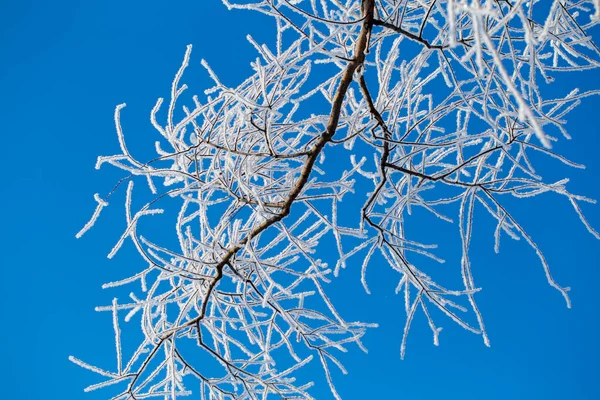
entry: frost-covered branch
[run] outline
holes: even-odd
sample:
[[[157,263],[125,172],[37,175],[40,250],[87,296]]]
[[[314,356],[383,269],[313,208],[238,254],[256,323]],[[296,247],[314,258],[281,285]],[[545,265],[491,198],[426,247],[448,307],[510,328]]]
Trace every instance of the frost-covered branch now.
[[[104,285],[108,288],[139,283],[141,292],[97,310],[112,312],[117,354],[116,371],[110,372],[72,357],[72,361],[108,379],[87,390],[114,385],[124,388],[114,399],[174,398],[192,393],[189,379],[199,379],[201,399],[310,398],[311,382],[297,382],[295,371],[310,362],[320,361],[333,396],[338,398],[331,366],[346,372],[337,354],[353,343],[366,352],[361,340],[373,323],[349,322],[338,313],[324,286],[344,268],[360,264],[363,287],[370,292],[368,268],[377,257],[398,273],[397,293],[403,293],[406,321],[399,349],[403,357],[414,314],[423,312],[432,331],[434,343],[439,344],[440,320],[446,317],[490,343],[476,297],[479,290],[469,256],[475,213],[486,212],[495,220],[495,252],[504,238],[522,239],[538,254],[549,283],[569,301],[568,289],[558,285],[540,248],[514,215],[509,197],[519,199],[551,192],[564,197],[593,236],[600,237],[581,213],[580,203],[594,201],[567,190],[568,179],[547,182],[534,165],[531,154],[551,157],[570,167],[583,168],[550,148],[560,136],[569,139],[564,117],[582,101],[600,91],[559,93],[551,84],[561,72],[571,73],[600,66],[600,52],[587,33],[598,15],[595,1],[391,0],[336,1],[294,0],[223,1],[226,6],[264,13],[276,21],[275,41],[268,46],[248,37],[259,56],[252,64],[253,74],[236,87],[225,86],[206,62],[201,61],[214,85],[201,97],[184,98],[188,87],[181,82],[192,57],[190,45],[172,84],[164,122],[157,118],[165,100],[159,99],[149,119],[161,137],[156,143],[157,158],[140,162],[127,145],[121,120],[124,104],[116,107],[115,118],[120,154],[98,158],[97,169],[107,163],[128,173],[105,198],[96,194],[97,209],[77,237],[91,228],[125,182],[126,228],[108,255],[112,257],[130,240],[146,264],[136,275]],[[406,223],[419,208],[431,216],[455,224],[461,241],[460,286],[454,288],[424,272],[431,261],[442,262],[434,246],[413,240]],[[140,317],[144,340],[128,359],[120,338],[128,333],[118,317],[125,312],[124,322]],[[368,198],[356,211],[356,225],[337,211],[341,201],[359,191]],[[169,245],[164,230],[150,230],[152,219],[166,217],[176,210],[174,237],[178,246]],[[327,265],[321,244],[328,236],[335,241],[337,252],[334,268]],[[151,197],[136,189],[144,205],[134,208],[134,182],[143,177]]]

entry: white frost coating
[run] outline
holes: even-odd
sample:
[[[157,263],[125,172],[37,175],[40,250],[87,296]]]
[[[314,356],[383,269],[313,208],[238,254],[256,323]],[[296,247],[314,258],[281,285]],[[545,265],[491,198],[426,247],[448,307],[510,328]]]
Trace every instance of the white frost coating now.
[[[116,106],[114,113],[114,120],[119,143],[122,153],[128,160],[132,160],[131,156],[126,146],[120,120],[120,113],[122,109],[126,107],[126,103],[123,103]]]
[[[70,361],[84,368],[103,376],[111,378],[115,378],[119,375],[104,370],[94,366],[88,364],[80,360],[73,356],[69,356],[69,361]]]
[[[537,119],[534,115],[529,105],[525,101],[521,93],[517,89],[513,83],[511,78],[505,68],[492,42],[487,33],[482,33],[483,41],[489,49],[498,70],[504,82],[507,86],[509,91],[513,96],[517,102],[519,119],[521,121],[527,120],[532,126],[533,130],[540,141],[546,148],[551,148],[550,142],[542,130]]]
[[[271,47],[247,36],[256,53],[250,76],[223,79],[202,60],[210,81],[203,98],[194,95],[184,104],[184,70],[194,64],[189,45],[164,100],[160,98],[150,112],[150,124],[156,129],[155,158],[137,160],[126,145],[120,114],[125,104],[117,106],[114,117],[120,154],[98,157],[97,167],[106,164],[122,169],[124,176],[104,198],[96,195],[97,209],[77,237],[91,228],[112,195],[125,192],[125,227],[109,258],[128,240],[143,260],[133,274],[103,285],[104,289],[128,285],[132,291],[128,302],[97,307],[100,312],[112,312],[117,358],[113,373],[72,358],[73,362],[108,379],[85,389],[94,390],[120,383],[117,400],[160,397],[171,400],[190,393],[192,376],[199,381],[201,400],[310,399],[312,382],[298,380],[297,370],[311,362],[321,363],[324,374],[315,378],[316,385],[329,385],[333,398],[340,398],[331,369],[333,363],[345,374],[340,354],[354,347],[366,352],[362,337],[377,324],[347,321],[328,292],[337,275],[360,268],[360,282],[368,294],[378,288],[381,268],[390,268],[397,277],[397,309],[405,312],[405,326],[396,339],[404,358],[412,325],[425,322],[415,314],[424,314],[435,345],[439,345],[440,324],[452,322],[490,343],[477,301],[483,294],[475,282],[479,265],[470,259],[473,230],[479,214],[488,214],[493,222],[488,231],[497,252],[505,235],[531,248],[537,254],[548,281],[569,303],[568,290],[555,282],[540,247],[512,213],[522,199],[553,193],[562,197],[593,236],[600,237],[585,217],[581,205],[593,200],[569,192],[568,179],[545,181],[547,165],[538,162],[543,157],[560,161],[559,167],[584,168],[557,153],[563,139],[572,137],[565,124],[569,112],[600,91],[559,90],[565,85],[555,85],[549,93],[547,84],[600,65],[600,53],[586,32],[598,18],[598,0],[517,0],[509,2],[485,0],[280,0],[225,0],[226,7],[256,11],[275,18],[276,37]],[[461,246],[461,260],[448,260],[449,270],[461,275],[452,280],[435,267],[443,260],[434,239],[423,243],[414,240],[412,226],[435,232],[444,224],[456,224]],[[119,316],[140,330],[144,338],[130,352],[121,336]],[[203,358],[187,357],[190,344],[218,363],[207,372]],[[135,181],[147,181],[151,194],[135,185],[136,203],[132,202]],[[518,265],[508,265],[497,273],[514,274]],[[158,112],[165,101],[168,105],[164,117]],[[168,211],[163,218],[139,218],[162,213]],[[359,302],[354,292],[346,298]]]
[[[99,194],[95,193],[94,198],[98,204],[91,218],[80,231],[76,234],[76,238],[81,238],[89,229],[93,227],[101,212],[104,207],[108,206],[108,203],[100,198]]]
[[[118,321],[117,304],[117,298],[113,298],[113,305],[112,309],[113,315],[113,327],[115,334],[116,358],[117,356],[117,369],[119,376],[122,372],[122,363],[121,340],[121,332]]]
[[[192,48],[192,45],[188,45],[185,52],[184,59],[181,66],[176,75],[173,81],[171,91],[171,100],[169,106],[167,121],[167,134],[174,137],[178,134],[174,129],[173,122],[173,114],[175,110],[176,101],[179,96],[186,87],[185,85],[179,88],[179,83],[183,73],[189,64],[189,61]],[[157,107],[159,107],[161,103],[157,103]]]

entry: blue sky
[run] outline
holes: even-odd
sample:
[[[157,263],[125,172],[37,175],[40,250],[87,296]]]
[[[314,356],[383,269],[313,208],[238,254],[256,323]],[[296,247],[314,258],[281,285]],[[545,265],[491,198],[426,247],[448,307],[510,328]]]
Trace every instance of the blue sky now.
[[[123,228],[123,210],[117,203],[81,241],[73,236],[88,219],[95,205],[92,194],[108,192],[120,173],[107,167],[99,172],[93,169],[97,155],[113,154],[118,150],[112,117],[115,104],[128,103],[122,119],[126,132],[142,147],[152,146],[155,138],[147,117],[157,97],[166,96],[187,44],[193,43],[192,65],[184,81],[200,92],[208,82],[198,63],[205,57],[226,83],[234,84],[243,78],[256,54],[245,40],[247,31],[258,37],[268,37],[270,21],[250,12],[230,12],[217,0],[143,1],[64,1],[4,0],[0,1],[0,112],[2,144],[0,198],[0,265],[3,300],[2,312],[0,381],[5,399],[105,399],[109,392],[82,393],[83,387],[96,382],[97,377],[66,360],[71,354],[109,369],[113,363],[111,315],[94,313],[93,306],[109,304],[115,293],[101,290],[101,283],[119,278],[136,269],[137,257],[126,251],[111,261],[105,257]],[[477,282],[484,290],[478,295],[493,347],[445,320],[439,347],[434,347],[424,318],[416,318],[405,361],[398,359],[403,322],[402,299],[393,294],[395,283],[385,268],[372,272],[369,282],[374,295],[366,296],[359,285],[359,268],[349,268],[330,287],[333,299],[339,299],[340,311],[349,318],[380,322],[381,328],[367,336],[368,357],[357,351],[342,357],[350,375],[336,375],[337,386],[344,399],[386,398],[397,399],[600,399],[599,374],[600,346],[597,341],[600,318],[597,288],[600,277],[600,243],[587,233],[565,201],[552,195],[523,203],[516,213],[546,254],[558,282],[572,288],[573,309],[567,309],[560,294],[548,286],[535,255],[524,243],[504,241],[501,254],[493,254],[492,231],[482,228],[475,239],[473,257]],[[573,140],[556,145],[562,154],[587,165],[587,170],[566,170],[551,162],[544,166],[549,176],[572,177],[571,190],[600,200],[600,160],[596,155],[600,143],[597,113],[600,100],[592,97],[568,117]],[[598,71],[573,77],[568,84],[592,89],[600,86]],[[600,228],[600,206],[583,206],[593,226]],[[313,377],[320,383],[313,393],[318,400],[331,398],[321,376]],[[600,40],[600,26],[592,34]]]

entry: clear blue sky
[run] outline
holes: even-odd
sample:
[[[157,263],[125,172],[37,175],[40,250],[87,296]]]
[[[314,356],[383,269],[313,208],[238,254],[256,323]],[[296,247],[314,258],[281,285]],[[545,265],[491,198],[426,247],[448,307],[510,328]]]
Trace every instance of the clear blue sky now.
[[[101,391],[86,395],[81,391],[98,377],[67,362],[71,354],[109,369],[113,364],[111,315],[94,313],[93,306],[109,304],[114,294],[100,289],[101,283],[119,278],[136,269],[137,258],[126,252],[111,262],[105,257],[123,228],[123,210],[117,203],[84,239],[77,241],[74,236],[94,209],[93,192],[106,193],[121,174],[109,168],[94,171],[96,157],[118,151],[112,116],[115,104],[127,102],[123,126],[136,143],[151,147],[156,137],[147,117],[157,97],[166,96],[187,44],[194,44],[192,65],[185,81],[199,92],[207,81],[198,63],[205,57],[228,84],[234,84],[243,78],[255,54],[244,39],[247,32],[267,36],[270,21],[248,12],[228,12],[219,0],[141,1],[79,1],[1,0],[0,5],[0,129],[2,147],[0,197],[0,286],[2,290],[0,397],[4,399],[106,399],[109,393]],[[560,294],[548,286],[534,253],[522,243],[504,241],[500,256],[493,253],[492,231],[481,228],[473,246],[476,280],[484,290],[478,296],[492,342],[491,348],[449,321],[442,321],[441,347],[434,347],[424,318],[416,317],[405,361],[398,359],[403,322],[402,299],[392,294],[395,283],[385,268],[372,272],[369,282],[374,295],[366,296],[359,285],[359,268],[346,270],[331,287],[334,299],[344,299],[339,310],[348,318],[379,322],[382,326],[367,337],[368,357],[357,351],[342,357],[350,373],[346,376],[336,375],[337,386],[344,399],[599,399],[600,319],[598,292],[600,244],[588,234],[564,200],[552,195],[528,202],[516,213],[546,254],[558,282],[572,288],[573,309],[567,310]],[[588,170],[566,170],[553,162],[545,165],[548,176],[572,176],[571,190],[600,200],[599,119],[600,100],[592,97],[568,117],[573,140],[556,146],[563,154],[588,166]],[[569,84],[587,88],[600,88],[600,74],[595,72],[573,77]],[[584,206],[594,227],[600,228],[600,206]],[[320,383],[313,393],[318,400],[331,398],[321,376],[315,377]],[[600,40],[600,26],[593,33]],[[455,258],[447,268],[458,266]]]

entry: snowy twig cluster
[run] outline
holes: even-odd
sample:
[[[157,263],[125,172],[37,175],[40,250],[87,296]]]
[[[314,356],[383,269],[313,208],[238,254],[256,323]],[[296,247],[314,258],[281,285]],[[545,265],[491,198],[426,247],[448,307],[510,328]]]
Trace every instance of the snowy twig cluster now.
[[[123,104],[114,113],[121,153],[98,159],[97,168],[108,163],[128,174],[106,198],[96,195],[97,209],[78,237],[91,228],[117,188],[126,183],[126,229],[108,256],[112,257],[127,240],[132,242],[147,266],[135,275],[104,287],[139,284],[143,296],[131,294],[131,301],[98,308],[113,313],[117,352],[117,369],[108,372],[71,357],[74,362],[107,378],[88,391],[120,383],[125,389],[114,399],[173,398],[192,393],[187,376],[198,378],[202,399],[310,398],[310,383],[297,381],[295,372],[313,359],[321,363],[333,395],[339,399],[330,372],[333,365],[345,371],[336,354],[352,343],[366,351],[361,341],[371,324],[345,321],[325,292],[324,285],[351,261],[362,265],[362,284],[368,293],[367,269],[374,257],[382,257],[399,275],[397,291],[404,294],[407,318],[401,347],[402,357],[412,319],[417,311],[425,314],[437,345],[440,329],[434,320],[434,308],[489,343],[483,319],[475,301],[476,291],[469,255],[475,206],[487,211],[495,221],[496,252],[502,238],[523,239],[537,252],[549,282],[569,301],[568,290],[554,281],[542,252],[506,206],[503,197],[524,198],[552,191],[565,197],[592,235],[598,236],[580,211],[580,203],[593,201],[567,191],[567,179],[547,183],[535,169],[529,155],[535,153],[552,157],[571,167],[583,168],[551,150],[556,135],[568,138],[564,116],[584,99],[600,91],[556,93],[551,84],[556,74],[599,67],[600,52],[586,32],[598,18],[598,1],[550,0],[222,0],[227,7],[254,10],[272,17],[276,23],[276,39],[270,47],[248,38],[260,56],[251,64],[255,73],[236,87],[227,87],[203,60],[214,86],[185,106],[180,103],[187,86],[180,82],[190,61],[191,45],[174,80],[167,105],[160,98],[151,113],[151,121],[161,138],[156,143],[157,159],[139,162],[127,148],[120,121]],[[423,272],[415,258],[416,254],[438,260],[433,247],[411,239],[404,224],[416,207],[458,226],[462,243],[462,288],[448,288]],[[161,213],[176,208],[176,247],[160,244],[162,231],[149,230],[143,237],[140,221]],[[119,314],[126,313],[124,321],[140,316],[144,339],[129,359],[122,356]],[[338,204],[358,187],[368,198],[356,211],[356,226],[342,226],[350,219],[338,216]],[[337,264],[330,266],[319,258],[319,241],[328,234],[337,242]],[[148,186],[153,198],[137,210],[131,204],[137,179]],[[329,168],[324,152],[336,149],[335,158],[345,154],[350,167],[341,173]],[[462,317],[470,307],[475,323]],[[158,121],[161,108],[166,108],[166,119]],[[206,369],[208,358],[218,363]]]

